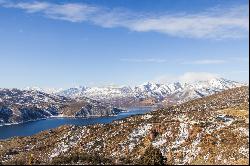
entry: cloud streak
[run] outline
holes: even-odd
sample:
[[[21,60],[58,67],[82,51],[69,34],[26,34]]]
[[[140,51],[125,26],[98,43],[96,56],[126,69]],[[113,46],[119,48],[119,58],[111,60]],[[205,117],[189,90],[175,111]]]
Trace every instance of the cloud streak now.
[[[247,73],[249,73],[249,70],[236,70],[238,71],[233,71],[230,73],[234,74]]]
[[[187,64],[202,65],[217,64],[222,64],[227,62],[225,60],[213,59],[204,59],[202,60],[198,60],[186,62],[181,63],[183,64]]]
[[[146,63],[144,62],[149,63],[163,63],[168,62],[164,59],[157,59],[153,58],[139,59],[125,58],[121,59],[120,60],[120,61],[127,62],[142,63]]]
[[[190,14],[188,13],[163,13],[159,14],[149,13],[142,13],[134,12],[124,9],[118,9],[116,8],[112,9],[80,3],[69,3],[59,4],[48,2],[41,2],[37,1],[29,2],[15,2],[2,0],[0,2],[0,6],[7,8],[12,8],[21,9],[29,13],[41,13],[48,18],[68,21],[73,22],[89,22],[96,25],[107,28],[112,28],[119,27],[126,28],[132,31],[143,32],[156,32],[165,34],[171,36],[194,38],[208,38],[212,39],[239,38],[247,38],[249,31],[249,12],[248,5],[245,5],[227,8],[219,8],[209,9],[204,12]]]
[[[227,60],[217,59],[203,59],[193,60],[187,61],[189,60],[182,60],[184,61],[170,59],[168,60],[160,58],[123,58],[118,61],[126,62],[141,63],[170,63],[178,65],[218,65],[228,63],[233,63],[238,62],[236,63],[248,62],[248,59],[244,58],[240,58],[234,57],[236,58],[228,58]]]
[[[163,75],[158,77],[154,79],[154,82],[165,83],[177,82],[177,81],[185,83],[191,83],[197,81],[204,81],[209,80],[215,78],[217,78],[222,77],[219,74],[207,72],[187,72],[180,75]]]
[[[249,63],[249,57],[231,57],[230,60],[234,61],[235,63],[235,61],[238,62]]]

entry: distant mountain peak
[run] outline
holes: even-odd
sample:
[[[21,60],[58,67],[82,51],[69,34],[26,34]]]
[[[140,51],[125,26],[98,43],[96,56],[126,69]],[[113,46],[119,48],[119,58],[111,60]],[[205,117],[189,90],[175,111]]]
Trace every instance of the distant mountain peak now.
[[[140,99],[153,98],[157,100],[157,101],[161,101],[167,98],[171,97],[176,99],[176,101],[181,102],[213,94],[216,92],[245,85],[245,84],[219,77],[215,77],[207,80],[203,80],[192,82],[193,83],[188,82],[184,82],[178,81],[171,83],[157,83],[153,81],[148,81],[141,84],[133,87],[129,86],[125,86],[111,85],[94,87],[80,86],[75,87],[67,89],[46,88],[44,89],[37,87],[27,87],[26,90],[35,90],[47,93],[73,98],[84,97],[91,98],[96,100],[109,101],[115,100],[121,98],[129,98]]]
[[[24,88],[21,90],[35,91],[46,92],[44,93],[54,94],[59,92],[65,89],[61,88],[43,88],[35,86],[31,87],[30,88],[29,86]]]

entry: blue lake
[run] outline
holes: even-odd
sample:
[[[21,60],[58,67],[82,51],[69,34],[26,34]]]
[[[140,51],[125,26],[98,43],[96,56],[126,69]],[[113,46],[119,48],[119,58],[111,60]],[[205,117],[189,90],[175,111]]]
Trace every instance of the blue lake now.
[[[82,126],[95,124],[100,123],[107,124],[105,123],[110,123],[115,120],[121,119],[135,115],[140,114],[144,114],[153,110],[153,108],[151,107],[139,107],[135,108],[129,108],[127,112],[123,112],[119,114],[116,116],[107,117],[89,118],[52,118],[44,120],[33,121],[20,124],[8,125],[4,126],[0,126],[0,139],[5,139],[10,138],[16,136],[29,136],[35,134],[44,130],[46,130],[58,127],[62,125],[70,124],[74,125],[78,125]]]

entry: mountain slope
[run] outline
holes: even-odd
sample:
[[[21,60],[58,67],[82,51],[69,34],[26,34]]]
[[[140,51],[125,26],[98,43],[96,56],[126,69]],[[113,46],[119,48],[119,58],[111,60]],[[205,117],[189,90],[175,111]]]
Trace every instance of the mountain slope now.
[[[0,124],[11,123],[16,123],[39,119],[46,118],[53,116],[58,116],[59,114],[62,116],[85,117],[94,116],[102,116],[115,115],[121,111],[120,109],[112,107],[111,105],[86,98],[76,99],[72,99],[65,97],[57,95],[49,94],[35,90],[31,90],[7,89],[0,89]]]
[[[3,164],[14,163],[27,163],[31,161],[34,163],[60,163],[68,164],[72,163],[83,164],[132,164],[141,163],[143,157],[151,146],[159,150],[163,156],[165,164],[248,164],[249,154],[249,87],[240,87],[225,91],[199,99],[194,100],[175,106],[168,107],[145,115],[140,115],[116,121],[110,124],[100,124],[89,126],[80,127],[72,126],[62,126],[56,129],[43,132],[30,137],[21,137],[0,141],[0,158]]]

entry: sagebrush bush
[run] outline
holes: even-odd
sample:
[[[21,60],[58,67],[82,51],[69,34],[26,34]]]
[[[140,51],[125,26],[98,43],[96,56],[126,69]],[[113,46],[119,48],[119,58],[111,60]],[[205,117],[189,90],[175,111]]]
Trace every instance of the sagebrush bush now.
[[[164,163],[164,157],[163,157],[161,152],[160,149],[156,148],[155,149],[152,145],[150,146],[146,149],[144,153],[140,158],[138,164],[147,165],[163,165]]]

